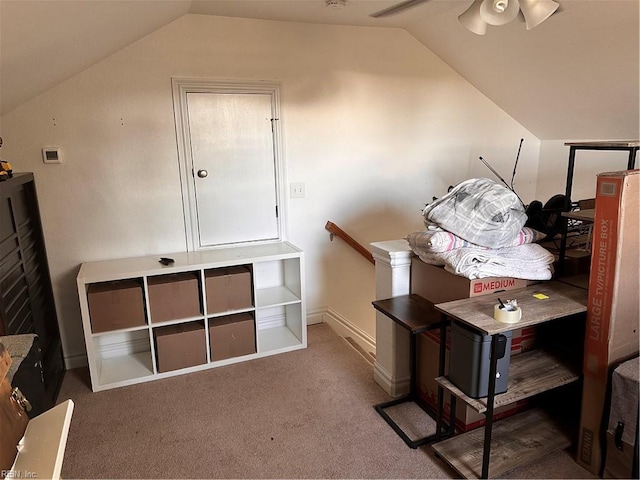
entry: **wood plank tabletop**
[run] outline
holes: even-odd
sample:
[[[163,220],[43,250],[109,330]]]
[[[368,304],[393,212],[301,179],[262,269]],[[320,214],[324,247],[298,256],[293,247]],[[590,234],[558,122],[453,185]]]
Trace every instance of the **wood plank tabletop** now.
[[[449,317],[469,325],[477,331],[486,335],[492,335],[538,324],[576,314],[586,312],[588,291],[579,287],[556,281],[550,281],[536,284],[520,289],[501,292],[442,303],[434,305],[435,309],[445,314]],[[493,312],[499,298],[503,301],[515,299],[522,310],[522,319],[516,323],[502,323],[494,319]]]
[[[440,323],[440,315],[435,311],[433,303],[416,294],[410,294],[379,300],[372,302],[374,307],[379,311],[386,315],[404,328],[415,334],[439,327]]]
[[[571,446],[570,434],[545,412],[538,409],[532,409],[508,418],[494,424],[493,442],[490,454],[489,478],[499,478],[505,473],[517,467],[545,457],[555,451]],[[478,428],[435,444],[433,448],[446,462],[465,478],[480,478],[482,469],[484,429]]]

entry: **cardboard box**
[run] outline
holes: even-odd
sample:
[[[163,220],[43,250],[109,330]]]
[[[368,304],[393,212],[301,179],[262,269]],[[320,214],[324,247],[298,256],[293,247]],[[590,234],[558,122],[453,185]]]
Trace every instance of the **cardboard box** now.
[[[145,312],[142,283],[137,280],[122,280],[113,282],[98,283],[89,285],[87,293],[91,327],[93,333],[103,332],[145,325]]]
[[[186,272],[186,273],[164,275],[153,277],[149,277],[148,282],[150,313],[151,322],[156,323],[164,321],[182,319],[202,315],[199,284],[198,277],[195,273]]]
[[[189,322],[180,324],[159,327],[154,329],[158,372],[165,372],[190,367],[207,363],[206,352],[205,328],[202,322]]]
[[[535,282],[520,279],[499,277],[472,280],[449,273],[442,267],[427,264],[418,258],[413,258],[411,266],[411,292],[420,295],[434,304],[493,293],[504,290],[511,290],[525,287]],[[437,383],[435,379],[438,375],[439,339],[439,331],[435,330],[420,334],[417,340],[417,386],[419,395],[434,412],[437,407]],[[484,424],[484,415],[477,412],[461,401],[457,401],[456,412],[456,426],[461,431],[468,431]],[[511,356],[532,349],[535,343],[535,327],[512,330],[511,349]],[[526,405],[526,400],[516,404],[505,406],[495,410],[495,418],[501,418],[521,411]],[[445,365],[449,365],[450,334],[448,330],[447,347],[447,359]],[[437,311],[434,315],[441,315]]]
[[[442,267],[425,263],[415,256],[411,264],[411,292],[419,295],[435,304],[492,293],[499,291],[523,288],[533,283],[523,279],[503,277],[493,277],[471,280],[458,275],[451,274]]]
[[[639,348],[638,322],[639,318],[639,223],[640,169],[598,174],[596,185],[596,199],[588,298],[583,370],[584,374],[582,408],[578,441],[577,462],[592,473],[599,474],[601,463],[600,427],[604,406],[608,371],[610,365],[637,352]]]
[[[205,272],[205,285],[207,304],[207,313],[211,314],[216,313],[251,308],[253,305],[252,292],[251,271],[246,267],[240,266],[210,270]]]
[[[640,296],[638,287],[640,283],[639,270],[640,259],[639,248],[639,222],[640,170],[599,174],[597,178],[596,208],[594,221],[587,315],[587,332],[585,343],[584,373],[602,379],[606,378],[609,365],[638,351],[639,347],[638,325]]]
[[[211,357],[212,361],[219,360],[256,353],[255,328],[255,322],[251,313],[242,313],[240,314],[230,315],[209,320],[209,328]]]

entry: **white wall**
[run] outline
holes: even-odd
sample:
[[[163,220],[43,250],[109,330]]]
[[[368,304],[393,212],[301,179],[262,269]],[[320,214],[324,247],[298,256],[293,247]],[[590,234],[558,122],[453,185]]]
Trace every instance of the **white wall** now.
[[[540,142],[406,32],[398,29],[328,26],[187,15],[124,49],[2,117],[3,157],[12,161],[15,170],[35,173],[66,358],[80,359],[85,351],[74,279],[81,262],[182,251],[186,249],[171,91],[171,77],[202,77],[220,79],[267,79],[281,82],[284,153],[288,182],[306,182],[306,198],[289,200],[289,239],[306,251],[308,306],[311,311],[330,310],[374,338],[374,267],[338,239],[331,243],[323,225],[330,219],[367,247],[372,242],[398,238],[423,227],[420,212],[427,201],[446,192],[448,186],[474,176],[492,176],[477,158],[482,155],[509,180],[520,138],[525,138],[515,186],[525,202],[535,197]],[[40,152],[42,146],[60,146],[65,159],[63,165],[43,165]]]

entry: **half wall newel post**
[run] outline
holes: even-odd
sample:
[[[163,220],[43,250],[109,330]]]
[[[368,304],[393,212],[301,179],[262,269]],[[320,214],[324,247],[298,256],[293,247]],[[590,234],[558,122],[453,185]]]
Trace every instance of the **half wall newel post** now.
[[[380,312],[376,310],[376,359],[374,365],[374,379],[390,396],[395,397],[408,393],[410,384],[409,345],[409,332]],[[412,252],[406,240],[394,240],[392,241],[378,242],[370,244],[375,262],[376,288],[375,300],[380,300],[410,293],[410,277]]]

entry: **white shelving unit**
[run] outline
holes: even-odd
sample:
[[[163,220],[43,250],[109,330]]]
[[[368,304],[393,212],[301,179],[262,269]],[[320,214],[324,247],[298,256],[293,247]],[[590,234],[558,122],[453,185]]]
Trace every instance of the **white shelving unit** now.
[[[92,386],[94,392],[153,380],[306,348],[307,342],[304,270],[304,256],[302,251],[288,242],[161,255],[174,259],[175,263],[165,266],[159,263],[160,256],[153,256],[83,263],[77,277],[77,284]],[[132,280],[141,281],[145,305],[145,325],[97,333],[92,332],[88,298],[89,286],[96,283]],[[195,272],[198,276],[201,311],[199,316],[156,322],[150,316],[148,278],[168,274]],[[160,373],[157,368],[154,329],[164,326],[187,322],[201,322],[206,333],[207,362],[201,365]],[[244,266],[251,270],[253,307],[207,314],[205,271],[232,266]],[[246,312],[252,313],[255,319],[256,353],[212,362],[210,352],[209,321],[221,316]]]

